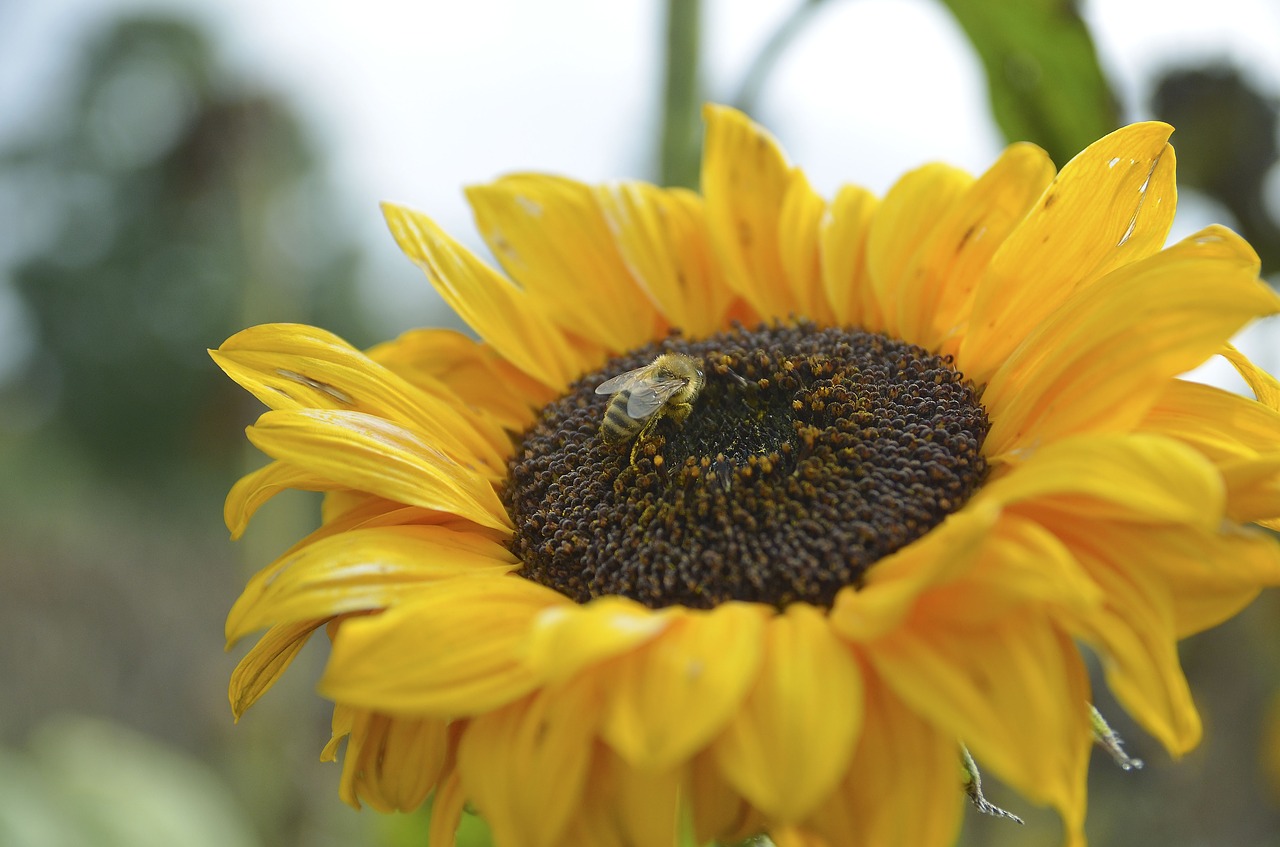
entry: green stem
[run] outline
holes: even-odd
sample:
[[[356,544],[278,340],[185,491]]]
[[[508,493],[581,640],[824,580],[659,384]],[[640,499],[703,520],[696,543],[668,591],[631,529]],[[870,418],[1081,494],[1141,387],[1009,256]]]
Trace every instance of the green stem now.
[[[660,180],[665,186],[697,187],[699,167],[699,58],[701,19],[701,0],[667,0],[666,58],[660,163]]]
[[[801,0],[781,26],[774,31],[750,65],[746,76],[736,96],[732,102],[736,108],[750,115],[754,114],[765,81],[784,50],[792,39],[797,35],[813,12],[822,4],[823,0]]]

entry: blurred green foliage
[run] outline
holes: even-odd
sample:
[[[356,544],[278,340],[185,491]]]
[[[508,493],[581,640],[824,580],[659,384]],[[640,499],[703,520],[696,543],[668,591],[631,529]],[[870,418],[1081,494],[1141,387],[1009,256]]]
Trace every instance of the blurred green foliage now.
[[[205,37],[186,23],[139,18],[114,25],[87,50],[62,120],[45,125],[0,154],[0,189],[19,194],[24,213],[44,225],[11,275],[34,322],[38,349],[24,381],[14,391],[28,407],[40,409],[93,460],[111,470],[155,479],[203,454],[227,468],[228,451],[238,450],[239,434],[228,411],[242,408],[203,352],[243,326],[268,319],[317,320],[339,332],[358,330],[352,283],[356,251],[340,230],[312,145],[287,107],[271,95],[236,90],[219,70]]]
[[[1074,0],[1021,0],[1001,3],[988,0],[942,0],[964,30],[979,57],[985,71],[993,116],[1007,141],[1029,140],[1044,148],[1059,167],[1091,143],[1117,127],[1118,113],[1117,102],[1099,65],[1093,41]]]
[[[1234,227],[1249,241],[1260,256],[1264,269],[1271,274],[1280,269],[1280,225],[1275,218],[1275,206],[1268,207],[1266,193],[1275,194],[1280,184],[1267,178],[1275,172],[1280,147],[1277,143],[1277,123],[1280,117],[1276,94],[1261,92],[1248,76],[1228,64],[1211,64],[1171,68],[1156,83],[1152,107],[1155,116],[1172,124],[1177,131],[1173,138],[1178,155],[1178,176],[1180,189],[1192,188],[1212,198],[1232,213]]]

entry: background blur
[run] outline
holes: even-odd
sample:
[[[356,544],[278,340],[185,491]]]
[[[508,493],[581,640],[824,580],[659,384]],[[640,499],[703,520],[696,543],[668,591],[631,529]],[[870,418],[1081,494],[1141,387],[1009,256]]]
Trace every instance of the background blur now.
[[[215,368],[204,351],[242,327],[267,321],[315,322],[364,347],[417,325],[457,324],[385,233],[376,203],[388,198],[421,208],[478,250],[460,187],[514,170],[553,170],[590,181],[622,177],[687,181],[696,137],[688,106],[702,99],[740,103],[773,130],[825,194],[849,180],[883,192],[900,172],[935,159],[982,171],[1011,136],[1040,142],[1059,162],[1117,124],[1158,116],[1177,126],[1180,199],[1175,238],[1214,220],[1234,226],[1256,246],[1270,279],[1280,272],[1280,168],[1276,168],[1280,62],[1280,7],[1271,0],[1085,2],[1077,19],[1066,0],[984,5],[980,0],[709,0],[701,7],[699,54],[682,54],[667,32],[667,5],[641,0],[308,3],[304,1],[0,1],[0,845],[422,845],[422,814],[389,817],[349,810],[336,797],[339,766],[317,762],[328,733],[329,707],[312,692],[324,649],[319,644],[235,727],[226,700],[227,678],[245,647],[222,653],[222,619],[247,577],[314,524],[316,501],[305,495],[279,497],[262,510],[244,540],[231,544],[221,520],[221,499],[236,477],[261,463],[241,434],[260,409]],[[1148,768],[1125,774],[1095,754],[1089,827],[1093,845],[1278,845],[1280,840],[1280,599],[1274,591],[1229,624],[1184,643],[1184,662],[1206,722],[1205,743],[1178,766],[1129,723],[1099,685],[1098,702]],[[969,814],[966,845],[1058,845],[1057,820],[993,785],[989,798],[1028,818],[1027,828]],[[1279,337],[1266,326],[1247,332],[1240,345],[1273,373],[1280,369]],[[1227,369],[1209,365],[1197,376],[1233,386]],[[672,3],[682,21],[696,20],[696,3]]]

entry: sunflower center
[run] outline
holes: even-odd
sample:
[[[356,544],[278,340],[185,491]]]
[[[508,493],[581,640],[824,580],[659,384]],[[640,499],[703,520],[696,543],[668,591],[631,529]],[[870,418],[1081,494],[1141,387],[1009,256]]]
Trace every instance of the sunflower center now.
[[[873,563],[923,535],[964,504],[987,474],[981,447],[989,424],[972,386],[943,358],[901,341],[853,329],[801,325],[734,329],[697,342],[676,336],[612,359],[601,371],[587,375],[543,410],[514,453],[504,500],[517,528],[510,546],[523,562],[522,575],[581,602],[603,595],[624,595],[653,608],[677,604],[704,609],[734,599],[782,606],[797,600],[828,607],[841,587],[858,586]],[[594,388],[614,376],[647,366],[663,353],[693,358],[706,379],[685,410],[669,404],[638,420],[626,413],[628,395],[596,395]],[[662,380],[650,370],[633,377],[633,394]],[[625,425],[601,431],[608,410]]]

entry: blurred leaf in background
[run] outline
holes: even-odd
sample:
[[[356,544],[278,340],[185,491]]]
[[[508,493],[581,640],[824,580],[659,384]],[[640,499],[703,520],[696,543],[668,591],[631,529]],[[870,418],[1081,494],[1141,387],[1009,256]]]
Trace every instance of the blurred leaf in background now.
[[[61,115],[0,153],[0,202],[14,210],[28,252],[9,273],[34,324],[35,353],[14,392],[31,415],[20,426],[53,427],[100,467],[155,478],[172,474],[175,462],[205,461],[229,469],[228,451],[238,450],[239,432],[226,411],[238,409],[203,351],[244,325],[269,319],[314,320],[340,331],[361,335],[352,283],[356,252],[339,228],[315,152],[289,108],[274,96],[237,89],[219,67],[207,39],[186,22],[138,17],[112,25],[84,52],[72,95]]]
[[[28,750],[19,752],[0,749],[0,844],[33,847],[255,847],[261,844],[232,796],[208,765],[132,730],[99,719],[69,715],[48,720],[33,733]]]
[[[1156,116],[1178,128],[1173,140],[1178,152],[1179,187],[1196,189],[1222,204],[1235,217],[1234,227],[1248,240],[1261,257],[1265,273],[1275,274],[1280,268],[1280,227],[1274,206],[1269,207],[1265,194],[1280,187],[1270,176],[1277,176],[1277,121],[1280,116],[1275,93],[1264,93],[1246,74],[1226,63],[1170,68],[1157,79],[1152,107]]]
[[[1082,149],[1118,126],[1118,105],[1100,65],[1090,32],[1081,17],[1076,0],[1022,0],[997,4],[986,0],[943,0],[970,40],[984,67],[993,116],[1007,141],[1032,141],[1045,149],[1060,168]]]
[[[201,760],[248,817],[243,829],[271,845],[337,845],[364,841],[374,821],[334,802],[338,770],[318,762],[320,742],[328,734],[329,713],[304,680],[273,690],[270,704],[234,728],[225,692],[234,659],[221,653],[224,614],[247,574],[237,557],[267,560],[317,521],[313,501],[304,497],[268,506],[248,542],[233,548],[221,520],[221,501],[250,456],[241,431],[262,409],[220,373],[204,352],[244,326],[274,320],[317,322],[364,344],[371,342],[353,293],[357,250],[344,229],[320,151],[293,107],[275,93],[247,85],[228,70],[210,38],[195,24],[162,16],[108,18],[80,49],[67,49],[66,85],[43,95],[43,110],[22,128],[9,127],[0,157],[1,284],[28,346],[0,364],[0,596],[0,741],[5,775],[39,766],[55,783],[22,789],[54,812],[89,784],[66,782],[77,769],[95,775],[119,809],[85,796],[104,831],[121,834],[51,844],[258,843],[173,833],[165,815],[186,811],[194,825],[213,814],[189,803],[191,760]],[[111,722],[89,730],[43,729],[49,713],[91,713]],[[168,835],[159,842],[128,838],[131,817]],[[173,755],[152,752],[123,728],[141,730]],[[59,739],[75,737],[89,745],[76,760]],[[324,660],[319,648],[298,661],[315,666]],[[315,731],[283,732],[284,723]],[[141,772],[154,767],[151,790]],[[32,737],[30,751],[11,752]],[[122,756],[115,773],[104,763]],[[242,831],[232,820],[222,834]]]

